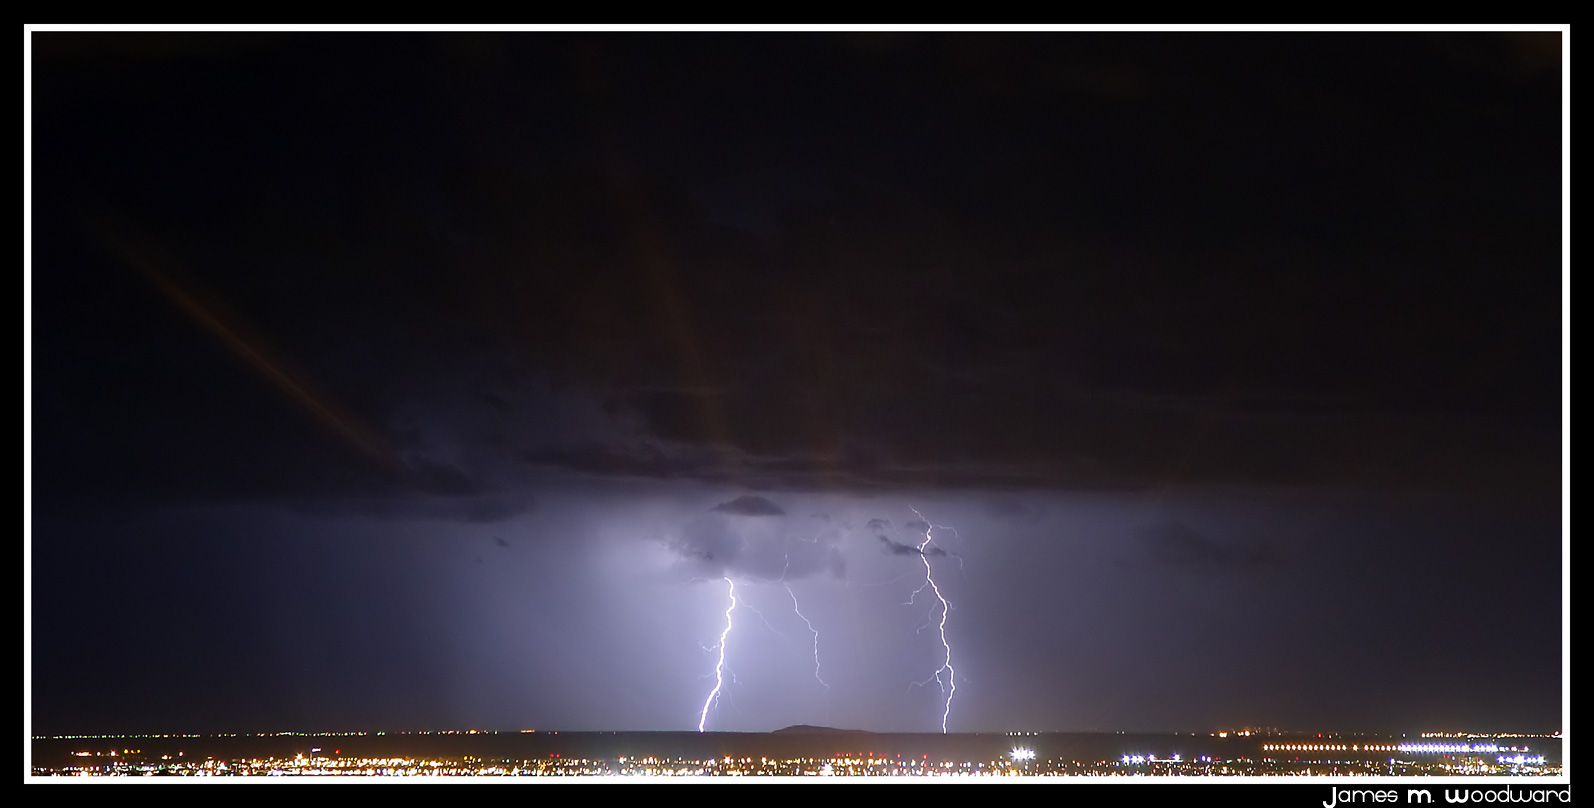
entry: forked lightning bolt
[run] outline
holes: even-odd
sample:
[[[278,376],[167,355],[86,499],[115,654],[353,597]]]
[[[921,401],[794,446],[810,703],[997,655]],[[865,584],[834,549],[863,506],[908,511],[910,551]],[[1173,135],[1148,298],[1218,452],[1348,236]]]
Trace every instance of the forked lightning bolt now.
[[[789,584],[785,584],[785,589],[791,597],[794,611],[804,622],[808,627],[813,636],[814,676],[824,688],[828,694],[830,687],[820,675],[819,646],[819,633],[808,619],[800,610],[797,599]]]
[[[728,577],[723,578],[728,586],[728,596],[729,604],[725,612],[726,623],[718,644],[718,660],[715,667],[716,684],[706,699],[703,705],[698,726],[699,732],[704,732],[708,713],[711,707],[716,704],[723,686],[723,680],[726,644],[729,635],[732,629],[732,614],[737,604],[734,587],[734,582]]]
[[[798,600],[790,585],[785,582],[785,577],[790,565],[789,547],[786,552],[785,564],[779,581],[785,588],[792,601],[794,613],[804,622],[813,636],[814,676],[828,694],[830,687],[820,674],[819,648],[819,633],[812,623],[800,610]],[[816,544],[828,527],[823,527],[809,542]]]
[[[923,541],[916,546],[925,568],[925,584],[915,591],[915,596],[927,586],[931,589],[940,603],[941,611],[938,627],[940,641],[944,650],[943,664],[935,671],[932,677],[946,695],[941,723],[941,728],[944,735],[947,731],[947,724],[953,699],[956,691],[955,670],[951,663],[951,650],[946,635],[946,624],[949,608],[949,603],[939,589],[933,576],[933,569],[926,549],[933,540],[932,536],[936,526],[931,524],[917,510],[910,508],[925,526],[925,536]],[[931,680],[927,679],[921,685],[927,684]],[[942,678],[942,673],[946,673],[946,679]]]

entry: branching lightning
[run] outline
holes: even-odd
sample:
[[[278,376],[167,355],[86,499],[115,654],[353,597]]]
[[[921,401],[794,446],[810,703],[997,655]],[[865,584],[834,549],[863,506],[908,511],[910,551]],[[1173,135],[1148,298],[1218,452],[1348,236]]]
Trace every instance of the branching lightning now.
[[[773,582],[783,586],[792,602],[794,614],[804,622],[813,637],[814,676],[828,694],[830,687],[820,674],[820,665],[818,651],[819,635],[817,630],[809,619],[801,612],[798,600],[790,585],[785,580],[791,564],[789,545],[784,549],[784,562],[781,575]],[[824,531],[823,527],[820,532],[807,541],[811,543],[817,543]],[[773,632],[785,639],[785,635],[781,634],[770,625],[766,618],[765,623]],[[764,615],[759,614],[762,620]]]
[[[780,581],[785,588],[792,601],[794,613],[804,622],[813,636],[814,676],[828,694],[831,686],[820,675],[819,642],[819,633],[810,620],[802,613],[796,596],[790,585],[784,581],[786,573],[789,569],[790,563],[789,548],[786,557],[786,564],[783,569]],[[817,544],[819,539],[828,528],[828,526],[820,529],[808,542]]]
[[[814,676],[828,694],[830,687],[820,674],[819,644],[819,632],[801,611],[796,597],[789,584],[783,584],[786,590],[791,597],[794,611],[808,627],[813,636]]]
[[[943,664],[933,673],[932,677],[917,684],[926,686],[933,678],[946,696],[941,723],[942,733],[946,734],[949,715],[956,689],[955,672],[951,662],[952,653],[946,635],[946,625],[949,609],[949,603],[941,592],[933,576],[933,569],[926,548],[933,542],[933,533],[937,526],[933,525],[916,510],[910,508],[925,526],[924,540],[918,544],[916,548],[925,567],[925,583],[914,592],[914,598],[927,587],[933,592],[940,604],[940,617],[938,625],[939,636],[944,652]]]
[[[743,608],[753,612],[770,632],[781,639],[784,642],[789,642],[788,638],[773,625],[763,613],[748,602],[743,601],[739,605]]]
[[[716,683],[703,705],[698,726],[699,733],[705,731],[707,715],[711,707],[716,704],[723,686],[726,643],[733,626],[732,614],[737,605],[733,580],[728,577],[723,578],[728,586],[728,597],[729,603],[725,611],[726,623],[718,643],[718,658],[715,668]]]
[[[769,630],[784,641],[788,641],[787,637],[776,628],[763,613],[744,600],[737,599],[733,578],[726,576],[722,578],[727,585],[728,602],[725,611],[725,624],[716,646],[704,648],[718,653],[714,673],[715,685],[706,698],[700,712],[698,731],[705,732],[709,710],[717,708],[721,696],[730,697],[730,693],[725,687],[727,673],[732,683],[736,682],[735,672],[727,669],[725,663],[728,641],[733,628],[733,614],[736,609],[743,608],[752,611]],[[790,553],[788,549],[780,577],[773,581],[765,580],[756,582],[778,584],[784,588],[791,600],[793,611],[805,624],[812,635],[812,650],[814,662],[814,677],[828,694],[830,686],[822,677],[819,653],[819,634],[817,628],[802,611],[795,592],[785,579],[791,565]],[[811,541],[818,542],[818,535]]]
[[[892,540],[884,535],[876,536],[893,555],[917,555],[924,567],[923,578],[907,601],[913,605],[921,593],[930,591],[939,607],[931,603],[919,632],[934,624],[942,649],[942,660],[927,679],[910,684],[910,689],[936,683],[943,698],[940,725],[943,735],[949,731],[950,715],[957,688],[956,673],[947,628],[950,612],[950,602],[940,586],[932,556],[957,559],[961,571],[962,558],[940,545],[936,531],[949,531],[956,537],[955,528],[931,523],[915,508],[909,508],[923,526],[923,536],[917,541]],[[763,613],[736,593],[735,579],[728,573],[721,577],[727,588],[724,625],[716,645],[704,648],[717,654],[714,670],[714,685],[703,701],[699,715],[698,732],[706,732],[710,710],[718,711],[722,697],[730,701],[732,693],[728,685],[736,682],[735,674],[727,665],[727,649],[734,626],[734,614],[738,608],[750,609],[771,632],[785,641],[790,641]],[[818,628],[804,612],[793,587],[786,579],[794,564],[788,544],[780,574],[776,579],[754,578],[753,584],[780,584],[790,599],[793,612],[804,624],[812,636],[813,675],[828,698],[832,686],[824,677]],[[871,526],[895,533],[897,529],[889,520],[871,520]],[[915,575],[907,573],[895,579],[866,585],[889,585]],[[810,541],[817,544],[824,529]]]

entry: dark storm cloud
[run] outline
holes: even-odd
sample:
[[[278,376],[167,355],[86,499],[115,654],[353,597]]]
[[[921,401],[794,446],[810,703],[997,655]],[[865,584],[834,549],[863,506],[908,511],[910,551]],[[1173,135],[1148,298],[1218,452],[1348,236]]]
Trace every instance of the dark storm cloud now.
[[[885,551],[894,555],[947,556],[947,551],[938,546],[932,546],[922,550],[916,545],[897,542],[884,535],[877,534],[875,538],[885,545]]]
[[[727,484],[765,491],[888,491],[920,488],[1015,489],[1045,485],[1077,489],[1120,488],[1127,484],[1121,481],[1106,483],[1092,476],[1082,467],[1050,463],[1009,464],[998,462],[967,463],[934,467],[919,465],[895,465],[819,456],[800,451],[790,456],[755,456],[735,447],[716,446],[711,450],[682,444],[673,440],[668,450],[653,444],[586,442],[575,444],[552,444],[518,452],[517,457],[529,467],[587,477],[693,481]]]
[[[532,465],[604,477],[630,477],[654,479],[696,478],[692,464],[673,461],[653,446],[642,446],[632,451],[588,441],[580,444],[560,446],[545,446],[524,451],[520,455],[523,460]]]
[[[773,502],[765,498],[754,495],[742,495],[733,500],[715,505],[711,510],[732,515],[747,516],[780,516],[785,515],[785,511]]]
[[[1131,488],[1179,483],[1422,484],[1472,477],[1480,487],[1520,480],[1539,452],[1531,390],[1554,387],[1554,319],[1521,320],[1538,281],[1491,274],[1509,244],[1533,244],[1530,210],[1502,209],[1493,189],[1508,178],[1475,162],[1454,128],[1435,133],[1445,155],[1425,152],[1430,84],[1447,85],[1446,69],[1394,50],[1368,56],[1411,80],[1411,91],[1355,96],[1361,78],[1302,72],[1295,87],[1225,62],[1176,59],[1184,40],[1124,49],[1091,39],[1073,49],[975,38],[965,41],[913,40],[870,57],[902,66],[951,59],[981,78],[938,97],[908,83],[890,94],[935,120],[949,103],[982,110],[1028,160],[1020,166],[986,155],[937,160],[949,145],[923,141],[914,157],[962,169],[932,177],[889,161],[839,161],[799,205],[764,197],[771,229],[755,238],[718,225],[713,179],[624,152],[625,172],[596,171],[577,158],[555,168],[470,158],[452,172],[396,175],[378,189],[333,174],[327,210],[291,204],[297,186],[271,187],[281,204],[263,260],[290,281],[323,286],[335,259],[341,287],[260,305],[273,334],[304,332],[297,343],[353,347],[359,327],[395,337],[390,354],[426,356],[425,374],[478,350],[573,390],[597,390],[608,419],[631,419],[624,440],[589,429],[504,444],[531,466],[593,476],[725,482],[752,489]],[[1320,143],[1372,138],[1364,124],[1374,112],[1400,122],[1400,134],[1363,162],[1345,164]],[[608,93],[649,84],[633,54],[599,46]],[[1464,245],[1442,228],[1447,207],[1475,221],[1480,207],[1497,211],[1485,245]],[[1157,126],[1161,109],[1191,100],[1215,106],[1214,119],[1180,131]],[[484,389],[474,399],[498,418],[524,418],[505,389]],[[710,124],[714,114],[678,88],[662,88],[687,121]],[[202,251],[221,255],[250,228],[220,222]],[[1447,114],[1505,126],[1485,104],[1444,106]],[[1259,40],[1223,40],[1283,60],[1312,58]],[[1457,158],[1480,169],[1460,188],[1439,192]],[[373,173],[409,158],[402,149],[359,158]],[[1402,230],[1393,203],[1436,213]],[[451,142],[443,127],[418,127],[414,145]],[[1279,116],[1244,117],[1270,98],[1284,105]],[[1068,114],[1045,99],[1076,99],[1093,107]],[[442,470],[426,486],[470,486]],[[1003,85],[1036,95],[1020,105],[1004,97]],[[1517,92],[1475,76],[1476,92]],[[1407,257],[1417,243],[1432,254],[1418,267]],[[324,313],[359,311],[345,328]],[[1486,40],[1466,40],[1461,49],[1492,53]],[[1122,131],[1137,132],[1144,150],[1125,146]],[[360,378],[337,366],[321,378]],[[340,236],[350,216],[363,236]],[[1030,143],[1049,130],[1066,142]],[[523,266],[549,268],[534,283]],[[1460,416],[1437,428],[1434,413]]]
[[[39,38],[38,166],[132,217],[289,356],[402,451],[403,434],[383,418],[468,356],[592,399],[623,437],[585,423],[551,435],[481,434],[467,449],[505,453],[532,467],[602,477],[696,480],[763,490],[954,488],[1140,488],[1172,482],[1507,486],[1554,478],[1558,170],[1529,156],[1534,123],[1557,121],[1553,74],[1473,69],[1553,49],[1552,38],[1440,37],[1436,39],[1113,36],[911,38],[877,49],[826,37],[772,41],[768,54],[703,48],[700,62],[681,62],[664,40],[524,39],[523,65],[498,75],[440,44],[363,42],[351,73],[343,48],[301,37],[259,40],[219,61],[214,39],[151,40],[134,49],[65,36]],[[125,470],[65,471],[93,446],[121,456],[145,449],[131,431],[112,430],[89,383],[60,374],[94,357],[97,383],[129,381],[121,406],[167,433],[167,453],[200,458],[217,425],[181,422],[168,397],[193,384],[191,367],[227,373],[123,265],[85,254],[73,198],[43,199],[35,239],[78,260],[77,280],[42,273],[36,288],[41,311],[79,311],[74,319],[40,318],[41,429],[62,439],[44,474],[115,488],[138,483]],[[190,120],[154,114],[206,93],[201,71],[143,84],[145,97],[104,85],[103,63],[122,63],[129,82],[157,67],[133,53],[213,68],[241,89]],[[779,101],[788,72],[747,69],[744,59],[810,66],[832,86],[796,106]],[[841,154],[821,147],[824,120],[872,120],[880,142]],[[488,386],[457,398],[503,421],[531,420],[510,388]],[[445,88],[544,98],[535,126]],[[255,415],[281,402],[240,402],[238,374],[206,392],[218,412]],[[489,481],[417,464],[422,489],[454,494]],[[733,118],[693,90],[707,74],[749,104]],[[72,323],[94,320],[138,337],[106,352]],[[188,177],[231,177],[210,196],[188,193],[166,168],[179,155]],[[814,166],[756,191],[721,192],[775,165]],[[284,121],[317,120],[322,141],[275,138]],[[723,225],[725,209],[754,207],[758,234]],[[702,132],[766,146],[733,159]],[[636,111],[639,97],[672,110],[664,130]],[[1358,53],[1359,71],[1321,71],[1343,48]],[[861,97],[894,97],[903,109],[884,117]],[[1194,106],[1211,114],[1169,127],[1169,116]],[[472,410],[459,402],[427,417],[460,420]],[[483,48],[517,50],[513,40],[470,40]],[[258,483],[229,469],[210,482]]]
[[[1045,515],[1045,510],[1036,503],[1032,501],[1006,497],[994,497],[986,500],[984,510],[986,514],[1002,520],[1009,520],[1022,524],[1033,524],[1041,520]]]
[[[738,568],[745,543],[740,535],[726,519],[700,518],[687,525],[681,532],[680,536],[670,544],[671,549],[686,558],[702,562],[717,571],[726,571]]]
[[[292,511],[323,516],[351,516],[387,520],[411,520],[415,519],[470,524],[498,524],[536,511],[536,500],[529,495],[508,496],[496,494],[469,496],[439,496],[413,492],[393,491],[377,496],[343,496],[276,500],[277,504]]]
[[[523,495],[513,502],[501,497],[487,496],[474,498],[465,512],[464,522],[481,524],[501,522],[534,510],[534,501],[528,496]]]
[[[666,544],[683,563],[682,572],[694,578],[747,576],[764,581],[792,581],[820,574],[841,578],[845,573],[845,561],[837,545],[838,534],[832,530],[823,530],[813,536],[798,533],[802,528],[791,524],[779,507],[760,497],[745,495],[718,505],[685,525]]]
[[[417,457],[410,460],[408,464],[421,489],[428,493],[459,496],[478,494],[481,489],[480,483],[461,470],[423,457]]]
[[[1140,560],[1156,564],[1180,567],[1233,567],[1269,564],[1275,560],[1274,556],[1264,548],[1253,546],[1243,546],[1218,542],[1181,522],[1163,522],[1134,528],[1132,535],[1140,551]]]
[[[1137,528],[1133,535],[1144,547],[1147,556],[1156,561],[1178,565],[1207,563],[1212,564],[1228,562],[1234,559],[1233,553],[1182,523],[1171,522]]]
[[[948,552],[943,548],[932,542],[923,550],[918,544],[901,542],[893,539],[887,533],[896,533],[896,527],[890,519],[876,517],[870,519],[865,526],[875,532],[875,538],[884,545],[883,552],[900,556],[908,555],[938,557],[947,556]],[[904,523],[903,527],[908,533],[929,535],[932,526],[923,520],[911,519]]]
[[[683,713],[653,656],[614,634],[683,650],[681,693],[701,704],[700,637],[677,636],[691,579],[889,578],[929,530],[894,503],[909,491],[936,524],[985,525],[952,592],[954,626],[999,647],[971,700],[1011,698],[1010,722],[1140,719],[1155,727],[1193,702],[1163,672],[1191,670],[1240,693],[1187,726],[1230,725],[1239,709],[1318,687],[1348,695],[1322,718],[1365,710],[1317,663],[1332,652],[1346,677],[1387,668],[1409,683],[1487,652],[1493,682],[1528,677],[1512,694],[1459,678],[1457,703],[1558,694],[1556,621],[1520,626],[1433,618],[1427,639],[1382,624],[1416,583],[1432,603],[1472,590],[1554,615],[1561,462],[1561,80],[1553,69],[1564,39],[1485,34],[517,36],[176,35],[32,34],[31,498],[34,546],[34,720],[96,729],[87,702],[162,720],[226,721],[237,692],[260,693],[261,727],[334,691],[373,711],[349,726],[448,723],[394,715],[393,705],[450,702],[433,678],[449,667],[496,722],[505,696],[585,728],[632,728],[641,701],[669,728]],[[1326,604],[1339,586],[1365,591],[1365,621],[1323,617],[1334,642],[1279,639],[1234,615],[1264,614],[1302,585]],[[166,591],[212,623],[147,644],[131,634],[83,644],[80,627]],[[597,560],[607,535],[630,537],[625,561],[666,576],[650,601]],[[1223,642],[1212,647],[1168,620],[1143,621],[1183,596]],[[101,230],[115,217],[166,256],[153,274]],[[213,524],[128,534],[129,515],[209,512]],[[836,514],[839,526],[733,504],[738,494]],[[1381,504],[1330,523],[1316,515],[1316,498],[1355,494]],[[279,659],[250,658],[249,620],[285,632]],[[826,639],[885,586],[837,599]],[[560,552],[485,552],[488,529]],[[324,632],[325,661],[306,654],[299,630]],[[1210,491],[1236,492],[1241,504],[1213,517]],[[1444,522],[1461,504],[1498,518]],[[1438,708],[1401,728],[1453,723]],[[1065,681],[1089,657],[1096,684]],[[361,654],[373,627],[389,656]],[[524,654],[536,687],[504,660]],[[1049,628],[1020,636],[1014,614]],[[456,560],[471,584],[447,591]],[[1184,490],[1186,510],[1156,508]],[[1384,516],[1410,503],[1410,525]]]
[[[1412,281],[1389,286],[1389,274],[1348,275],[1344,265],[1386,266],[1395,255],[1305,256],[1314,241],[1306,236],[1262,249],[1219,244],[1196,250],[1057,240],[1027,221],[964,208],[955,192],[915,202],[852,188],[812,215],[789,218],[765,244],[719,232],[668,182],[644,178],[623,189],[599,175],[510,177],[487,186],[473,177],[448,201],[420,196],[374,222],[376,237],[414,243],[408,219],[431,220],[464,205],[472,246],[427,242],[395,260],[412,283],[400,289],[379,275],[347,283],[337,296],[363,313],[345,328],[294,300],[277,303],[273,319],[294,323],[305,341],[349,342],[358,327],[398,333],[406,319],[439,338],[417,350],[441,366],[472,344],[527,347],[515,360],[583,388],[603,386],[611,404],[638,417],[637,443],[598,438],[517,447],[531,464],[595,475],[730,482],[766,489],[1145,486],[1170,473],[1185,481],[1360,483],[1394,462],[1410,467],[1394,479],[1421,481],[1446,472],[1445,446],[1468,446],[1462,458],[1502,452],[1513,424],[1467,422],[1423,436],[1424,410],[1520,411],[1526,390],[1554,387],[1553,365],[1529,361],[1555,339],[1553,322],[1518,324],[1502,309],[1472,302],[1470,290]],[[636,281],[638,256],[576,226],[545,223],[537,213],[557,208],[568,221],[662,227],[670,287]],[[559,265],[559,278],[522,299],[493,291],[523,284],[516,275],[527,262]],[[1143,198],[1178,222],[1222,207],[1145,191]],[[462,490],[474,481],[422,467],[422,484],[433,490]],[[274,245],[266,262],[312,267],[330,260]],[[461,286],[432,293],[434,264],[456,267]],[[287,246],[314,239],[322,226],[289,221]],[[1508,447],[1498,463],[1478,463],[1480,472],[1532,462]],[[513,416],[507,397],[493,391],[478,396],[492,412]],[[726,267],[746,261],[761,267],[757,281],[733,279]],[[994,176],[970,194],[987,198],[1009,182]],[[977,259],[1006,269],[972,274],[960,267]],[[616,199],[638,194],[646,213],[629,212]],[[1190,194],[1201,179],[1169,171]],[[667,318],[656,302],[671,295],[679,307]],[[1496,288],[1502,302],[1531,292]],[[1276,193],[1257,186],[1240,199]],[[839,270],[861,260],[869,273]],[[478,313],[467,325],[452,310]],[[336,367],[322,378],[353,377]]]

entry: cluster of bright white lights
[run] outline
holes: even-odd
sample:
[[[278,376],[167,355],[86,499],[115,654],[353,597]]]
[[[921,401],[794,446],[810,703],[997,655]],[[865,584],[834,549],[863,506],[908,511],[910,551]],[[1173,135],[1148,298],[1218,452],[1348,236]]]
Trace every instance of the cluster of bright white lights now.
[[[1011,759],[1015,761],[1030,761],[1035,759],[1036,755],[1033,749],[1019,747],[1012,750],[1010,754]]]
[[[1545,758],[1543,755],[1529,756],[1519,754],[1514,756],[1497,756],[1497,762],[1502,763],[1509,763],[1522,764],[1526,763],[1537,764],[1541,764],[1545,762]]]
[[[1400,744],[1398,750],[1404,752],[1429,753],[1457,753],[1480,752],[1496,752],[1501,750],[1497,744],[1447,744],[1427,743],[1425,744]]]
[[[1264,751],[1397,751],[1411,753],[1482,753],[1503,751],[1499,744],[1489,743],[1467,744],[1415,743],[1395,744],[1268,744],[1263,746]]]
[[[1159,759],[1154,755],[1126,755],[1122,756],[1121,761],[1126,764],[1156,763]],[[1184,762],[1179,753],[1174,753],[1171,757],[1163,758],[1162,762],[1171,762],[1175,763]],[[1206,757],[1199,759],[1203,762],[1210,762],[1211,758]]]

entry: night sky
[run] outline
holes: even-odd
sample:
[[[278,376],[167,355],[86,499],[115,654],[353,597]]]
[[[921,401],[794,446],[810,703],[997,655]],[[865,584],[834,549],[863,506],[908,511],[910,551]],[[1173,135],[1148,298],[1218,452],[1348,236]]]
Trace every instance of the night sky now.
[[[765,731],[799,723],[894,731],[956,731],[1293,729],[1551,731],[1563,728],[1561,33],[839,33],[169,34],[32,33],[30,566],[31,720],[34,733],[470,728]],[[956,696],[937,686],[942,608],[924,580],[929,565],[943,594]],[[737,593],[720,700],[707,713],[730,583]]]

